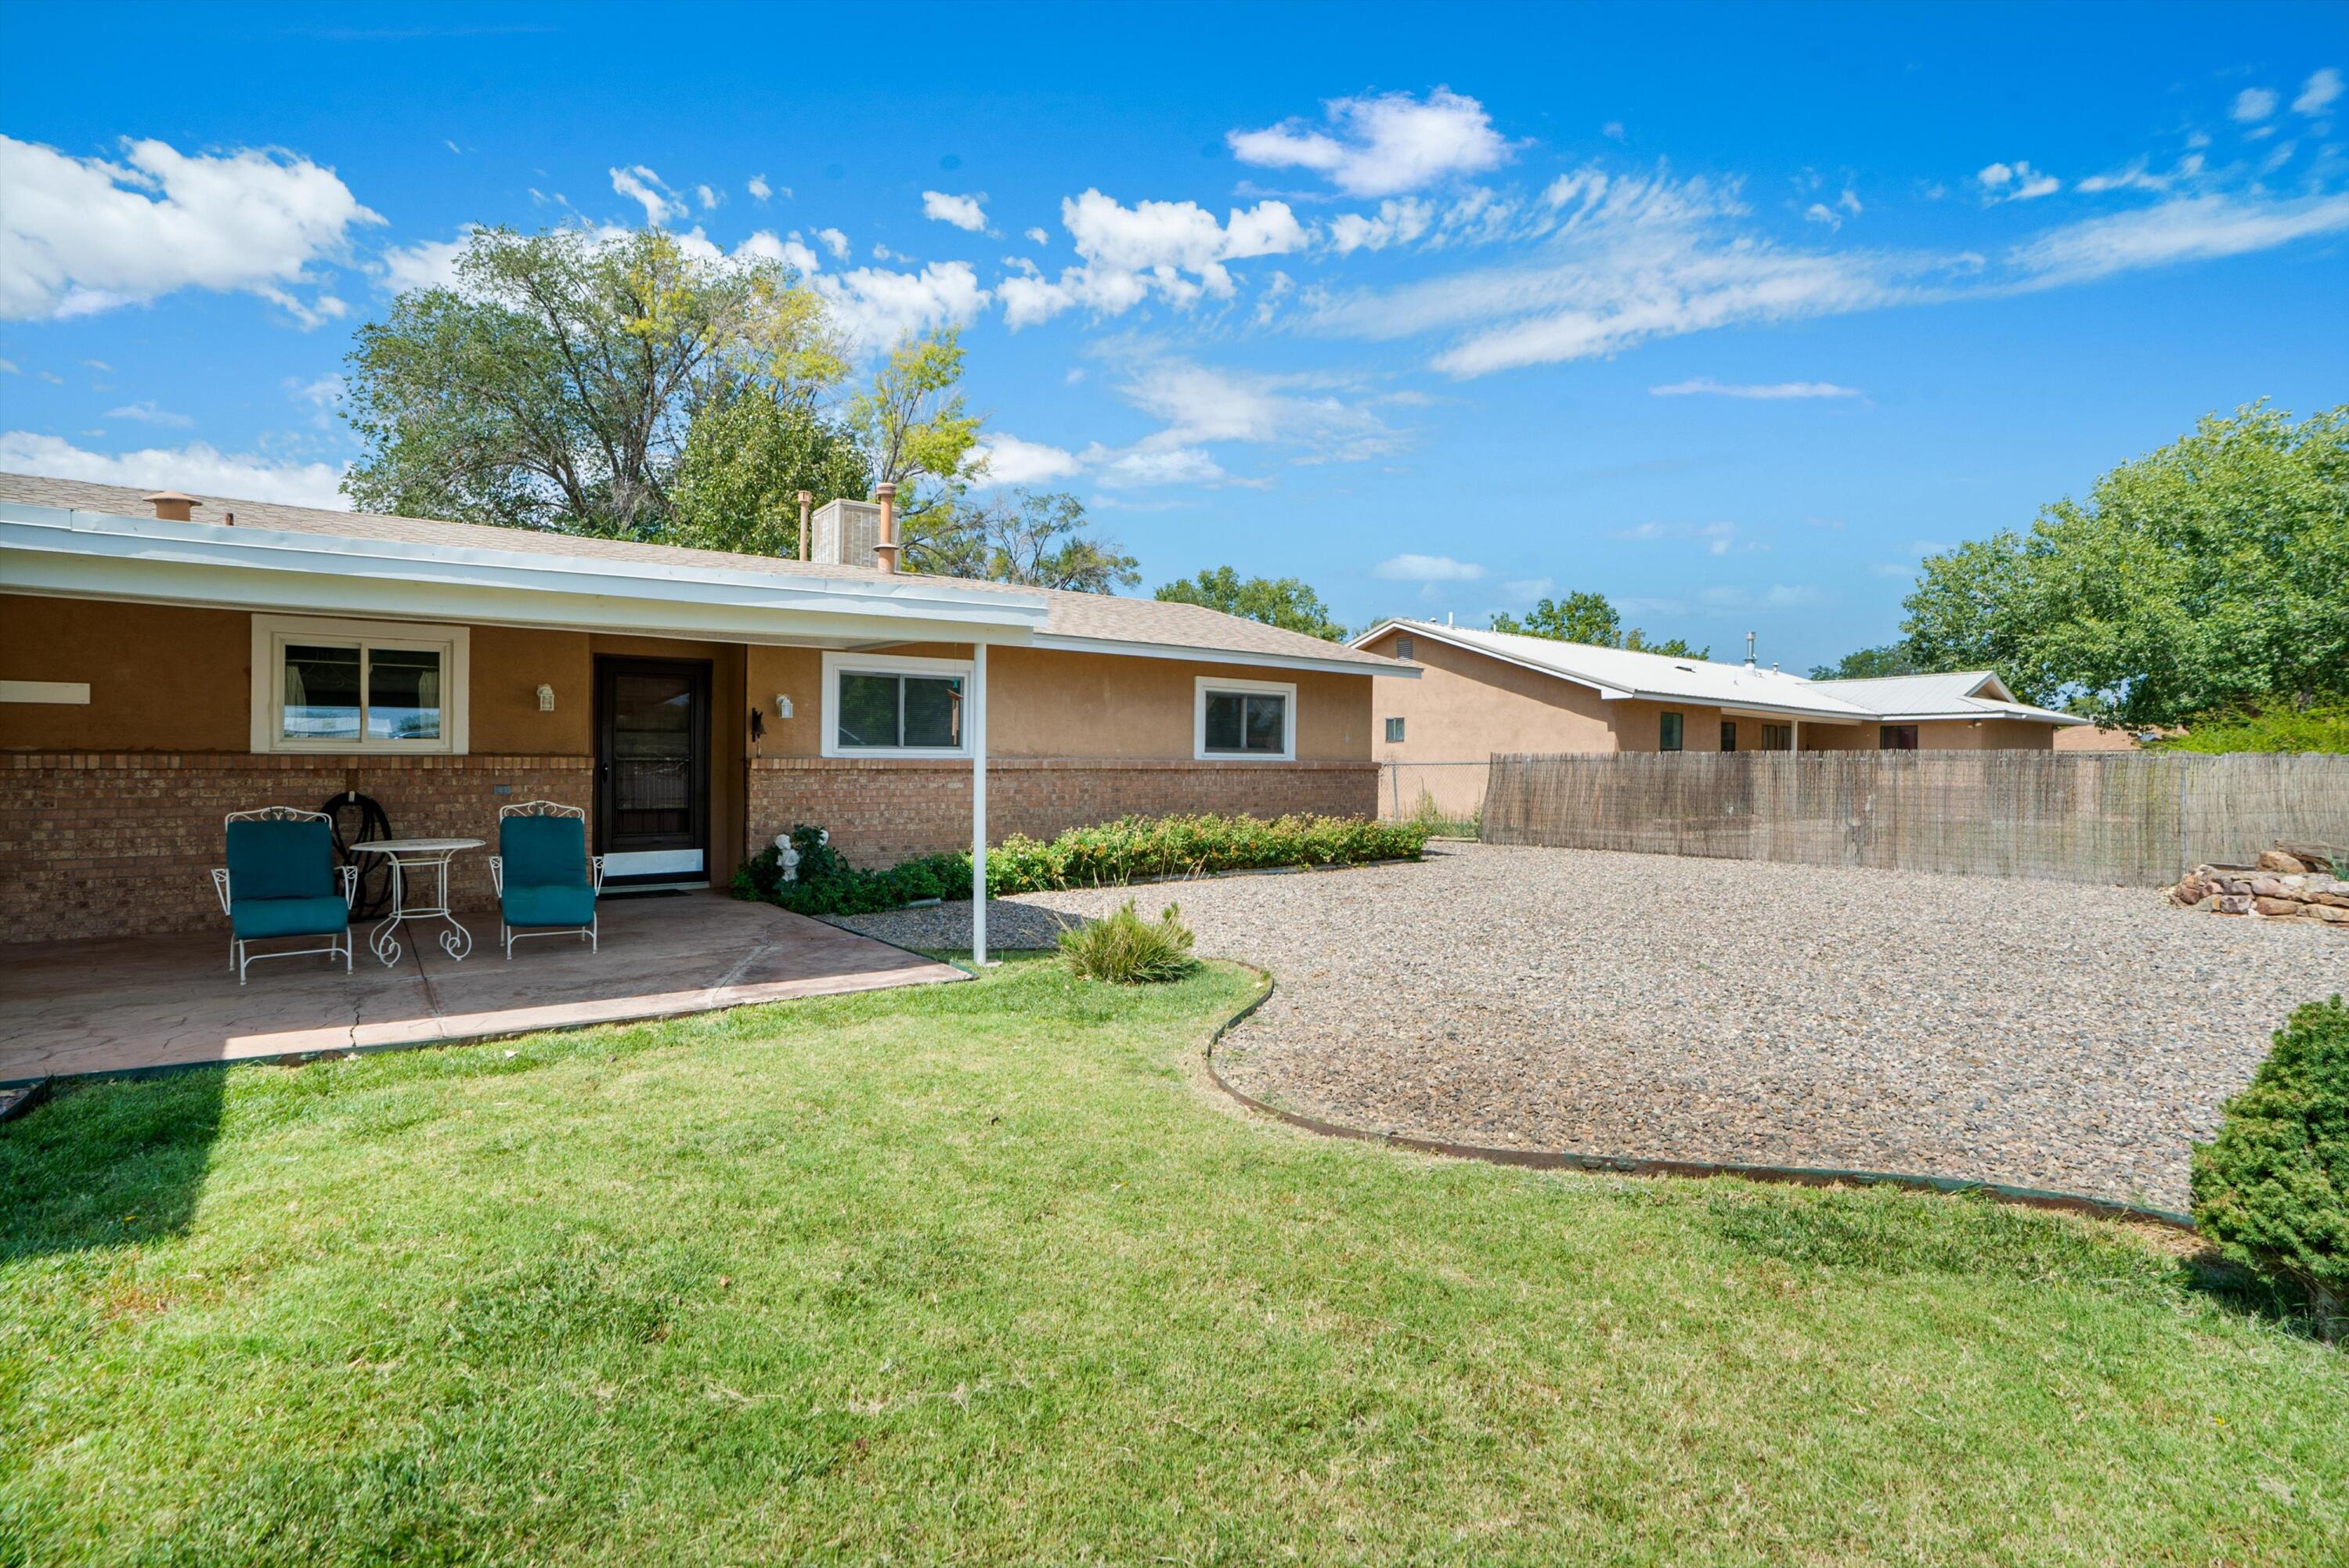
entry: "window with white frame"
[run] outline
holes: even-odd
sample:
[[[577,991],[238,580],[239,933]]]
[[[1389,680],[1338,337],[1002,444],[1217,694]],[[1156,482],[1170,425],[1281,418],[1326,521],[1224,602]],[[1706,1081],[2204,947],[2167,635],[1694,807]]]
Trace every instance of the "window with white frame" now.
[[[1296,685],[1200,676],[1195,682],[1195,756],[1199,760],[1293,760],[1295,756]]]
[[[1402,743],[1405,738],[1405,718],[1402,717],[1390,717],[1385,719],[1385,738],[1388,743]]]
[[[826,757],[895,756],[948,757],[969,755],[968,699],[973,665],[966,661],[826,653],[824,657],[825,708],[823,751]]]
[[[255,614],[252,624],[252,750],[265,753],[368,752],[462,754],[467,750],[469,629],[461,626]]]

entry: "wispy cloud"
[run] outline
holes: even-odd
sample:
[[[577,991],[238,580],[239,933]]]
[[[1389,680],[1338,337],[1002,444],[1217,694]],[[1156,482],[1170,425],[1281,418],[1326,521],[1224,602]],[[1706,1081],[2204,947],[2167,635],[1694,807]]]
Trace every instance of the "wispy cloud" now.
[[[2033,168],[2028,160],[2017,160],[2013,163],[1993,162],[1977,172],[1976,181],[1988,201],[2032,201],[2054,194],[2062,188],[2062,181]]]
[[[1709,377],[1701,377],[1648,388],[1652,397],[1716,396],[1744,399],[1771,400],[1860,397],[1865,394],[1859,389],[1823,381],[1758,384],[1724,384]]]
[[[2230,108],[2230,117],[2240,122],[2249,123],[2262,120],[2272,115],[2277,107],[2279,96],[2275,91],[2262,88],[2246,88],[2237,94]]]
[[[642,164],[625,168],[614,167],[608,170],[614,192],[640,203],[643,208],[647,224],[658,227],[672,219],[685,216],[688,211],[685,201],[666,186],[653,170]]]
[[[1460,582],[1480,580],[1488,574],[1483,566],[1440,555],[1403,553],[1380,562],[1372,571],[1381,580],[1423,583]]]
[[[2307,77],[2301,91],[2293,100],[2292,107],[2297,113],[2312,117],[2326,114],[2344,92],[2344,78],[2340,69],[2329,67],[2319,69]]]
[[[195,421],[189,416],[160,407],[151,400],[142,400],[108,410],[105,417],[173,428],[191,428]]]
[[[179,449],[150,449],[119,454],[101,454],[78,448],[61,437],[22,431],[0,432],[0,469],[59,478],[150,488],[177,488],[203,493],[335,510],[348,510],[350,503],[338,489],[344,469],[320,462],[284,464],[254,455],[230,455],[199,440]]]
[[[2090,281],[2123,272],[2264,251],[2296,240],[2349,230],[2349,195],[2277,201],[2221,194],[2180,198],[2133,211],[2090,219],[2051,231],[2012,249],[2005,259],[2018,275],[2012,287],[2035,289]]]
[[[982,232],[988,228],[984,207],[986,193],[952,194],[936,191],[925,191],[922,194],[924,217],[971,232]]]

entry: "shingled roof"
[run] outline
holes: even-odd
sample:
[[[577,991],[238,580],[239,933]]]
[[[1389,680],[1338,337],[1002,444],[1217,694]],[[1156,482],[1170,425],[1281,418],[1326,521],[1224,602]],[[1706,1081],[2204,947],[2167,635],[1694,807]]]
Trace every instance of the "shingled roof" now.
[[[694,567],[772,573],[784,580],[811,578],[879,583],[950,583],[958,589],[999,593],[1047,602],[1046,637],[1356,665],[1367,673],[1416,673],[1396,661],[1198,605],[963,580],[887,574],[874,568],[818,564],[781,558],[401,516],[323,509],[191,492],[197,504],[194,522],[221,525],[233,514],[236,527],[456,549],[490,550],[670,567]],[[143,490],[128,486],[0,472],[0,501],[143,519],[153,515]]]

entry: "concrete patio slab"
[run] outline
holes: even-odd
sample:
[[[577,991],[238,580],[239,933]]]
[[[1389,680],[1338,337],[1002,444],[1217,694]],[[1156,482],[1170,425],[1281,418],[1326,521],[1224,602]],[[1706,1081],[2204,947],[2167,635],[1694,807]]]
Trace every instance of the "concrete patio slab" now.
[[[832,925],[715,893],[606,900],[601,910],[601,952],[556,937],[523,941],[510,962],[497,946],[495,915],[467,916],[476,947],[464,962],[450,959],[423,927],[397,967],[386,969],[367,950],[363,925],[353,972],[318,956],[255,962],[241,987],[228,961],[226,935],[0,945],[0,1084],[89,1073],[112,1073],[332,1051],[441,1044],[545,1029],[676,1016],[757,1003],[963,979],[966,972]]]

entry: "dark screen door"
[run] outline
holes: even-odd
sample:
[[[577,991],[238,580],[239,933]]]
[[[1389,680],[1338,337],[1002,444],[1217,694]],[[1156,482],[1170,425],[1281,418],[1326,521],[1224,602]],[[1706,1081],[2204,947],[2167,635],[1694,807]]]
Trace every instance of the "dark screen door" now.
[[[602,658],[597,660],[597,837],[607,885],[707,880],[709,872],[709,663],[695,661]]]

